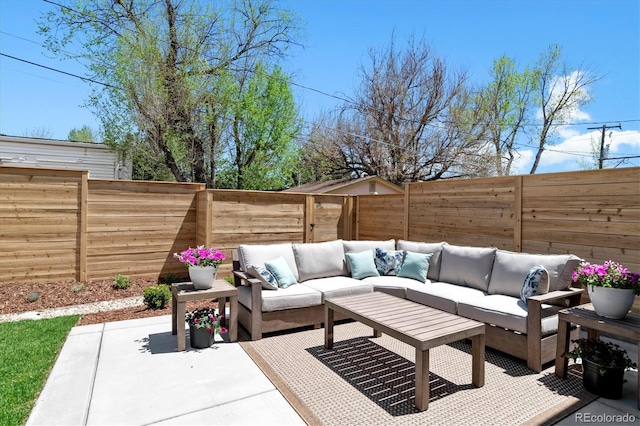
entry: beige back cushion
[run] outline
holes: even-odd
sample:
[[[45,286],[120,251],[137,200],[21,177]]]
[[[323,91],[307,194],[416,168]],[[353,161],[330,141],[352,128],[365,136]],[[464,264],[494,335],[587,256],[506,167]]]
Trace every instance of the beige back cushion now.
[[[395,250],[395,239],[389,239],[391,240],[379,241],[360,240],[356,241],[343,241],[344,251],[346,253],[356,253],[368,250],[375,252],[375,248],[380,248],[386,250]]]
[[[265,267],[264,263],[270,261],[274,260],[281,256],[285,259],[287,263],[297,280],[299,280],[299,275],[295,260],[292,244],[290,243],[282,243],[278,244],[256,245],[240,245],[238,248],[238,254],[241,269],[245,272],[249,272],[247,269],[247,265],[255,265]]]
[[[500,294],[518,297],[526,275],[533,266],[540,265],[544,266],[548,273],[549,287],[548,291],[564,290],[570,287],[572,282],[571,274],[583,260],[574,255],[537,254],[519,253],[497,250],[488,290],[489,294]]]
[[[399,240],[397,246],[397,250],[402,250],[425,254],[433,253],[433,255],[429,261],[429,267],[427,273],[427,278],[432,281],[438,281],[441,267],[441,254],[443,246],[447,245],[447,242],[432,243],[418,242],[403,240]]]
[[[497,249],[493,248],[446,245],[443,248],[439,281],[453,284],[462,285],[484,291],[487,291],[495,254]]]
[[[303,282],[310,279],[337,276],[348,276],[342,239],[333,241],[318,243],[313,243],[293,244],[293,250],[299,275],[299,282]]]

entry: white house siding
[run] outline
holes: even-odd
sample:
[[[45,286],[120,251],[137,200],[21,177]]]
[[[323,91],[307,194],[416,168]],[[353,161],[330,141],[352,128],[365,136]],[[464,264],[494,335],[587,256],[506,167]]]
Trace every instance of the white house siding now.
[[[0,165],[7,165],[49,168],[61,168],[79,170],[88,170],[90,178],[119,179],[131,179],[131,164],[123,165],[118,158],[118,154],[112,151],[105,145],[94,143],[88,143],[43,139],[6,136],[0,135]]]

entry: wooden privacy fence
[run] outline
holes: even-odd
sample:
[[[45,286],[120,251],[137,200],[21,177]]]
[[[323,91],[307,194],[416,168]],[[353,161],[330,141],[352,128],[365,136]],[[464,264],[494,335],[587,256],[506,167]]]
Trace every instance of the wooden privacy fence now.
[[[539,253],[573,253],[595,263],[614,258],[634,271],[640,271],[640,168],[631,168],[478,179],[428,182],[407,184],[405,195],[345,196],[244,191],[206,190],[202,184],[100,180],[90,179],[86,171],[54,170],[0,166],[0,282],[69,279],[85,280],[110,278],[117,274],[136,276],[186,275],[186,270],[171,254],[196,244],[219,247],[229,256],[239,243],[316,242],[336,239],[407,239],[419,241],[447,241],[453,244],[497,247],[508,250]],[[221,271],[224,276],[231,269],[227,264]]]
[[[241,243],[294,242],[324,241],[338,238],[353,239],[353,198],[349,196],[292,194],[245,191],[205,190],[204,184],[104,180],[90,179],[86,171],[59,170],[0,166],[0,283],[14,281],[40,281],[66,279],[86,280],[111,278],[118,274],[133,276],[186,276],[186,268],[172,257],[173,253],[198,244],[220,247],[230,259],[221,269],[222,277],[230,272],[231,251]]]
[[[198,218],[197,240],[199,244],[210,246],[215,245],[228,255],[240,244],[265,244],[283,242],[319,242],[337,239],[354,239],[353,218],[353,197],[336,195],[281,193],[254,191],[208,190],[198,193],[198,212],[206,212]],[[224,274],[231,274],[231,265],[227,262],[219,271]]]
[[[356,239],[405,239],[430,242],[445,241],[451,244],[478,246],[494,246],[502,249],[520,252],[558,254],[572,253],[590,262],[601,263],[612,258],[633,271],[640,272],[640,167],[519,176],[413,183],[406,185],[404,196],[358,196],[356,211]],[[640,297],[636,297],[632,310],[640,312]]]
[[[404,197],[392,196],[359,196],[356,210],[358,239],[382,239],[391,238],[421,241],[446,241],[452,244],[479,246],[494,246],[506,250],[535,253],[572,253],[592,262],[601,263],[606,260],[613,259],[640,273],[640,167],[462,180],[446,180],[406,184]]]

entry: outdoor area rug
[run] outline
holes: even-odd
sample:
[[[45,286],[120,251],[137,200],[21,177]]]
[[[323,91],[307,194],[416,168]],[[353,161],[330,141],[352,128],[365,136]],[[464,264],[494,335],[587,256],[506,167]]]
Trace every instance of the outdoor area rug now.
[[[525,362],[491,349],[486,348],[485,385],[476,389],[471,383],[471,344],[463,341],[430,349],[430,401],[428,411],[418,412],[414,404],[415,357],[414,348],[383,334],[381,338],[373,338],[371,328],[354,321],[334,326],[334,346],[330,351],[324,348],[324,329],[318,329],[284,333],[240,344],[308,424],[315,425],[380,425],[469,424],[514,425],[525,424],[551,424],[597,398],[584,390],[579,373],[570,367],[568,380],[556,378],[553,365],[538,374],[527,368]]]

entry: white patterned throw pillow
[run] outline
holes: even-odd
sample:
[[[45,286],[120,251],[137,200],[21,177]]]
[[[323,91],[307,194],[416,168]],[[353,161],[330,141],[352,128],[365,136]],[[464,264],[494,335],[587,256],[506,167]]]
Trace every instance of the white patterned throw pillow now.
[[[543,288],[548,287],[548,271],[541,265],[537,265],[530,269],[525,278],[521,289],[520,296],[523,302],[527,303],[527,298],[530,297],[535,296],[539,288]]]
[[[375,261],[376,267],[380,275],[396,275],[397,271],[401,266],[403,261],[404,251],[398,250],[387,250],[379,248],[375,248]]]
[[[251,275],[260,280],[262,284],[262,288],[269,290],[278,290],[278,284],[276,278],[264,267],[257,265],[247,265],[247,270]]]

